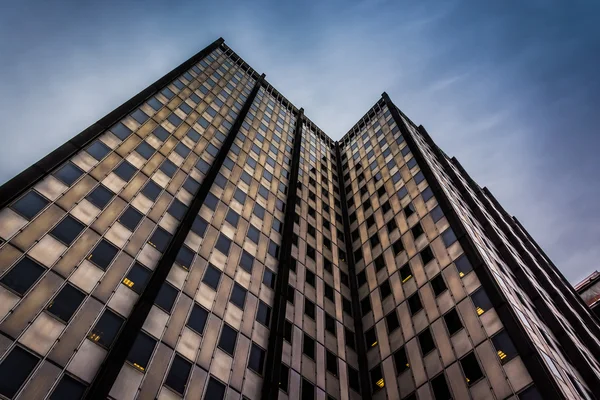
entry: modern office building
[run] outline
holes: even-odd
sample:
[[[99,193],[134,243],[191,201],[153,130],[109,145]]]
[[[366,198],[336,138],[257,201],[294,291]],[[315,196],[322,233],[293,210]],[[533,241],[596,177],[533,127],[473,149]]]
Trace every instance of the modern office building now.
[[[334,141],[219,39],[0,188],[0,397],[10,399],[364,399],[598,399],[600,391],[600,329],[589,309],[519,222],[506,213],[487,189],[479,187],[455,160],[438,148],[422,126],[417,126],[397,108],[386,94],[338,141]]]
[[[598,317],[600,317],[600,272],[595,271],[575,286],[575,290],[579,293],[583,300],[590,308],[594,314]]]

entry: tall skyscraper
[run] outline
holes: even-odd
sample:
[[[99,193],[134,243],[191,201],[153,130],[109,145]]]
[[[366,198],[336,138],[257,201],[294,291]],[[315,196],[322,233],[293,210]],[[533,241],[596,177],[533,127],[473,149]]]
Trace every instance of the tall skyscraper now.
[[[0,188],[0,396],[11,399],[365,399],[598,399],[600,391],[600,327],[571,286],[517,220],[506,213],[487,189],[479,187],[454,159],[441,152],[424,129],[407,118],[385,94],[340,141],[334,141],[219,39]]]

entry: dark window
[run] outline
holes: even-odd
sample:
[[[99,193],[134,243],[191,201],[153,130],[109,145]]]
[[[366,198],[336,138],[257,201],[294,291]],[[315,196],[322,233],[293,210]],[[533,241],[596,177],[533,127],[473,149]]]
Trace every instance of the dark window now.
[[[434,259],[434,256],[432,251],[429,246],[427,246],[420,252],[421,258],[424,266]]]
[[[383,256],[380,256],[376,258],[374,262],[377,273],[378,272],[384,268],[386,267],[386,265]]]
[[[438,222],[444,215],[441,209],[438,204],[430,213],[430,214],[434,222]]]
[[[342,296],[343,310],[348,314],[352,316],[352,305],[351,301]]]
[[[67,283],[58,294],[51,302],[47,308],[50,313],[66,323],[68,323],[75,312],[85,298],[86,295],[71,285]]]
[[[326,350],[326,365],[327,371],[336,376],[338,375],[338,363],[337,356],[329,351],[330,350]]]
[[[246,195],[241,189],[236,189],[234,196],[234,197],[239,203],[243,204],[245,203]]]
[[[415,240],[421,236],[424,232],[422,227],[420,223],[417,222],[417,224],[411,228],[411,231]]]
[[[456,309],[455,308],[450,311],[444,315],[444,320],[447,328],[450,335],[451,336],[463,328],[462,322]]]
[[[316,253],[315,249],[311,246],[307,244],[307,256],[313,260],[317,259],[316,258]]]
[[[335,336],[336,336],[336,323],[334,318],[329,315],[330,314],[325,313],[325,327],[327,331]]]
[[[280,372],[280,380],[279,385],[280,389],[286,393],[288,392],[289,380],[289,368],[282,363],[281,365]]]
[[[185,205],[179,200],[175,198],[171,204],[168,210],[168,213],[173,216],[173,217],[179,221],[182,221],[185,215],[187,210],[187,206]]]
[[[15,211],[24,217],[30,220],[34,218],[49,202],[43,197],[34,191],[30,191],[25,195],[15,202],[11,207]]]
[[[271,308],[265,303],[259,300],[259,304],[256,316],[256,320],[262,324],[268,327],[269,327],[271,312]]]
[[[149,180],[144,187],[141,192],[141,193],[149,199],[153,201],[155,201],[158,197],[162,190],[162,188],[153,181]]]
[[[250,355],[248,363],[248,368],[256,372],[261,375],[262,375],[264,367],[265,355],[265,351],[253,343],[251,348]]]
[[[416,213],[416,210],[413,204],[414,203],[410,203],[404,208],[404,212],[406,217],[407,218]]]
[[[88,153],[98,161],[102,160],[111,150],[108,146],[105,145],[102,141],[98,140],[97,140],[89,146],[86,150]]]
[[[418,335],[418,338],[420,346],[422,353],[423,356],[425,356],[431,351],[435,348],[435,344],[429,328],[426,328],[425,330]]]
[[[118,221],[128,229],[133,232],[139,224],[143,217],[143,215],[132,206],[129,206],[125,211],[120,217]]]
[[[169,284],[164,282],[161,287],[156,298],[155,303],[158,306],[168,313],[172,312],[171,311],[178,293],[178,290]]]
[[[361,307],[362,315],[364,316],[368,314],[371,310],[371,306],[370,297],[368,294],[362,301],[361,299]]]
[[[396,368],[397,375],[399,375],[410,367],[406,353],[406,351],[404,347],[402,347],[393,354],[393,357]]]
[[[124,140],[133,132],[123,124],[121,123],[117,123],[117,124],[110,128],[110,129],[114,135],[118,137],[119,139]]]
[[[356,275],[357,279],[358,286],[359,288],[365,284],[367,283],[366,271],[364,269],[361,271]]]
[[[237,227],[238,223],[240,217],[238,213],[231,209],[229,209],[227,214],[225,220],[229,223],[234,227]]]
[[[172,236],[170,233],[160,227],[158,227],[153,234],[148,242],[151,245],[161,252],[164,252],[167,248],[171,240]]]
[[[131,362],[133,366],[143,371],[146,369],[151,356],[156,344],[156,340],[155,340],[143,332],[139,332],[133,345],[130,349],[127,357],[127,361]]]
[[[0,365],[0,393],[8,398],[12,398],[17,392],[30,375],[39,362],[39,358],[19,347],[15,347],[2,362]]]
[[[404,247],[402,242],[401,239],[398,239],[393,245],[394,254],[397,255],[404,250]]]
[[[110,201],[114,196],[114,193],[102,185],[99,185],[91,192],[85,198],[100,209],[103,210]]]
[[[517,356],[517,351],[511,339],[506,331],[502,331],[496,335],[492,339],[492,341],[496,350],[501,363],[503,365]]]
[[[190,177],[188,177],[182,186],[185,189],[191,194],[195,194],[200,186],[199,182],[194,179]]]
[[[360,381],[359,374],[357,370],[348,365],[348,380],[350,388],[357,392],[358,393],[360,393]]]
[[[187,326],[194,330],[202,335],[205,327],[209,312],[197,304],[195,304],[190,315],[187,322]]]
[[[122,318],[110,310],[106,309],[88,336],[89,339],[107,348],[111,346],[124,321]]]
[[[375,327],[371,328],[365,332],[365,339],[366,345],[368,350],[377,346],[378,342]]]
[[[408,300],[409,310],[413,316],[423,308],[422,305],[418,292],[409,297]]]
[[[93,251],[88,255],[87,259],[89,260],[97,266],[104,270],[106,270],[115,257],[118,251],[118,249],[112,245],[107,241],[103,239],[99,243]]]
[[[395,309],[386,316],[386,319],[388,334],[390,334],[398,328],[400,327],[400,324]]]
[[[196,216],[192,226],[191,229],[194,233],[198,234],[200,237],[204,237],[204,235],[208,226],[208,224],[202,217],[198,216]]]
[[[155,150],[151,145],[144,141],[143,141],[136,147],[135,151],[139,154],[146,159],[148,159],[154,154]]]
[[[315,341],[311,337],[306,334],[304,334],[303,345],[303,353],[312,359],[315,359]]]
[[[324,287],[325,297],[335,304],[334,290],[333,287],[332,287],[326,283],[324,283]]]
[[[264,270],[263,277],[263,281],[261,282],[267,286],[272,289],[274,289],[275,285],[275,275],[270,269],[266,268]]]
[[[535,386],[531,386],[529,387],[518,394],[518,399],[521,400],[542,400],[543,398]]]
[[[434,277],[431,281],[431,285],[436,296],[436,297],[443,293],[443,292],[447,290],[447,287],[443,278],[442,274],[441,273]]]
[[[248,229],[247,235],[249,239],[253,241],[256,244],[260,243],[259,242],[260,235],[260,231],[252,225],[250,225]]]
[[[355,337],[355,336],[353,332],[346,328],[344,330],[345,341],[346,345],[352,349],[356,350]]]
[[[176,262],[186,269],[190,269],[195,253],[187,247],[186,246],[182,246],[178,253],[176,258]]]
[[[287,301],[294,305],[295,302],[295,288],[288,284],[287,289]]]
[[[483,288],[481,288],[471,295],[474,304],[478,315],[481,315],[487,311],[492,308],[492,304],[489,298]]]
[[[206,270],[202,281],[216,291],[220,281],[221,275],[222,274],[220,270],[219,270],[211,264],[209,264]]]
[[[476,357],[473,351],[466,356],[460,360],[460,364],[463,370],[467,384],[471,386],[484,376],[479,365]]]
[[[172,113],[167,118],[168,121],[176,127],[177,127],[184,121],[179,117],[176,114]]]
[[[192,367],[191,363],[186,360],[180,356],[176,354],[171,365],[170,369],[164,384],[181,394],[184,394],[190,372]]]
[[[448,387],[447,382],[443,373],[432,380],[431,383],[433,390],[435,400],[447,400],[452,399],[452,395]]]
[[[306,275],[305,279],[306,283],[314,287],[315,287],[315,282],[316,278],[315,274],[311,271],[307,269],[306,270]]]
[[[153,132],[154,135],[159,139],[164,142],[170,135],[170,134],[166,129],[159,125]]]
[[[411,279],[412,277],[412,272],[409,264],[406,264],[400,268],[400,275],[402,282],[403,283]]]
[[[243,269],[249,273],[251,273],[253,265],[254,259],[249,253],[244,250],[242,250],[242,255],[240,259],[240,265]]]
[[[314,400],[315,398],[315,388],[313,384],[307,380],[303,378],[302,381],[302,395],[301,400]]]
[[[177,166],[169,160],[167,158],[162,164],[159,169],[169,177],[173,177],[173,176],[177,170]]]
[[[53,175],[68,186],[71,186],[82,174],[83,176],[83,171],[72,163],[71,162],[67,162],[59,169]]]
[[[226,236],[224,234],[220,234],[216,243],[215,248],[225,255],[228,255],[231,244],[231,240]]]
[[[393,293],[392,292],[391,286],[389,280],[386,280],[379,286],[381,297],[382,300],[386,298]]]
[[[238,332],[226,324],[224,324],[221,333],[218,345],[218,347],[232,356],[234,355],[234,353]]]
[[[174,151],[182,157],[185,158],[191,151],[191,149],[187,147],[187,146],[180,142],[175,148]]]
[[[293,327],[291,322],[290,322],[286,319],[284,323],[284,338],[287,342],[291,343],[292,341],[292,333]]]
[[[230,302],[242,309],[244,308],[245,300],[247,292],[247,290],[243,288],[243,287],[236,283],[235,282],[230,298]]]
[[[50,231],[50,234],[63,243],[68,246],[72,244],[72,243],[83,230],[85,226],[69,215],[61,221],[61,222]]]
[[[141,294],[143,291],[151,275],[151,271],[140,264],[137,261],[131,268],[126,276],[123,280],[123,284],[131,288],[135,293]]]
[[[0,281],[4,286],[8,287],[20,295],[24,295],[35,283],[46,269],[30,259],[25,257],[14,266],[9,272],[4,275]]]
[[[446,247],[448,247],[452,245],[457,239],[452,229],[448,228],[441,234],[442,238],[443,241]]]
[[[63,399],[75,400],[83,398],[83,395],[87,387],[82,383],[76,380],[68,375],[64,375],[54,390],[50,397],[50,400],[65,400]]]
[[[315,304],[307,298],[305,296],[304,303],[304,311],[307,316],[314,320],[315,318]]]
[[[466,256],[464,254],[457,258],[454,262],[461,278],[463,277],[471,271],[472,271],[472,267]]]
[[[127,182],[129,182],[138,170],[132,165],[128,162],[127,161],[123,161],[120,165],[113,170],[114,173],[122,179]]]
[[[370,371],[370,378],[373,392],[377,391],[385,386],[385,384],[381,368],[381,365],[378,365]]]

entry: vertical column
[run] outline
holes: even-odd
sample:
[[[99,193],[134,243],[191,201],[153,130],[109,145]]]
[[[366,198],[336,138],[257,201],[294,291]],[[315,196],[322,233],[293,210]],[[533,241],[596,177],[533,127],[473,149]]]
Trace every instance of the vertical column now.
[[[350,286],[352,301],[353,316],[358,360],[361,391],[362,399],[368,400],[372,398],[371,391],[366,350],[362,320],[362,314],[359,297],[354,258],[354,254],[352,246],[349,217],[344,182],[339,142],[336,142],[336,154],[338,174],[338,182],[340,190],[340,196],[344,229],[344,234],[346,246],[347,261],[350,278]]]
[[[290,266],[292,257],[292,250],[295,212],[297,200],[297,187],[298,181],[304,111],[301,107],[297,115],[294,136],[294,145],[292,155],[291,173],[288,185],[288,191],[283,226],[282,241],[278,263],[278,271],[275,285],[273,311],[271,322],[266,360],[266,368],[262,390],[262,399],[277,399],[279,390],[281,356],[283,347],[285,320]]]
[[[252,90],[228,134],[214,161],[197,191],[187,211],[167,248],[156,266],[155,270],[147,284],[145,290],[140,296],[124,326],[113,345],[90,387],[85,398],[103,400],[107,397],[134,342],[148,315],[162,285],[166,279],[173,264],[190,230],[197,215],[200,210],[219,171],[256,96],[264,80],[264,73],[256,82]]]
[[[445,193],[415,140],[403,121],[398,110],[385,91],[382,96],[394,119],[419,165],[441,208],[482,285],[489,297],[500,318],[513,341],[521,357],[544,399],[561,399],[561,392],[552,378],[552,374],[548,369],[518,320],[484,262],[473,241],[466,231],[460,218]],[[437,146],[431,146],[437,158],[444,158]]]

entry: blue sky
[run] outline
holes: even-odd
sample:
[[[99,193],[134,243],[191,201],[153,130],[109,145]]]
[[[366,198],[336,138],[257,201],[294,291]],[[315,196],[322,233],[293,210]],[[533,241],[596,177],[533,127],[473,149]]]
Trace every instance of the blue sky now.
[[[516,215],[572,283],[600,267],[600,212],[596,202],[600,196],[598,148],[599,144],[600,64],[600,3],[593,0],[508,0],[503,2],[459,0],[431,1],[319,1],[315,2],[267,1],[248,2],[150,1],[72,1],[36,2],[27,0],[0,4],[0,141],[11,145],[0,146],[0,182],[4,182],[107,113],[219,36],[268,80],[334,139],[340,138],[377,100],[384,90],[413,121],[424,125],[443,150],[457,157],[479,184],[488,187],[509,212]]]

